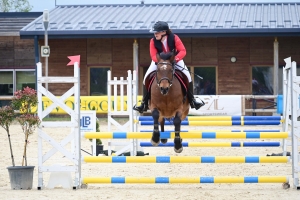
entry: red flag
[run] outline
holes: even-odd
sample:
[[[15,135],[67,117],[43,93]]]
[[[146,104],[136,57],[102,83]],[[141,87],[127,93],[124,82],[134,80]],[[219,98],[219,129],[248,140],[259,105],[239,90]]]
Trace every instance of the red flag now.
[[[74,65],[75,61],[76,63],[77,61],[80,68],[80,55],[76,55],[74,56],[69,56],[67,57],[71,60],[70,61],[67,65],[67,66]]]

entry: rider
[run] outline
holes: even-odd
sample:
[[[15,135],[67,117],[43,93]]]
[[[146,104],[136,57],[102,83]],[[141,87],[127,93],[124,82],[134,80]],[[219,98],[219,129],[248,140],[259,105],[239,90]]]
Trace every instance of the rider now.
[[[191,108],[195,108],[197,110],[204,105],[204,103],[200,103],[196,101],[193,95],[193,85],[192,81],[191,76],[187,68],[182,59],[186,56],[186,50],[182,42],[179,37],[170,30],[167,22],[161,21],[157,21],[153,26],[150,32],[154,33],[154,37],[150,41],[150,54],[152,61],[145,75],[143,83],[144,84],[143,93],[143,97],[142,102],[140,106],[134,106],[133,109],[141,113],[148,110],[148,102],[150,94],[149,95],[146,87],[145,89],[145,80],[149,74],[157,69],[156,63],[158,62],[156,57],[156,53],[176,51],[175,61],[176,63],[176,68],[184,73],[188,79],[189,83],[188,89],[187,96],[189,100]]]

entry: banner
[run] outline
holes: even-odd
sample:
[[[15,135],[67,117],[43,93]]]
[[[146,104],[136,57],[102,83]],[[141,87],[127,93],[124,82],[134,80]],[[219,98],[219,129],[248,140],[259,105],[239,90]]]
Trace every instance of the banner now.
[[[200,115],[209,116],[227,116],[242,115],[242,96],[240,95],[195,95],[197,101],[201,101],[199,99],[203,100],[205,104],[205,105],[198,110],[192,109],[190,109],[189,114],[189,115],[193,115],[202,116]]]
[[[98,114],[106,114],[108,110],[108,97],[106,96],[80,96],[80,110],[83,111],[87,111],[96,110],[97,115]],[[43,96],[42,99],[42,109],[44,110],[48,107],[53,103],[48,97]],[[66,99],[65,104],[69,107],[74,110],[74,97],[68,97],[70,98]],[[66,112],[62,109],[59,107],[57,107],[51,111],[51,114],[66,114]],[[123,105],[124,105],[123,110],[126,111],[127,109],[127,98],[125,95]],[[118,97],[117,108],[119,110],[121,110],[121,99],[122,98]],[[111,109],[114,111],[116,103],[112,100],[115,98],[110,98],[112,99],[111,104]],[[30,111],[35,112],[37,111],[37,107],[35,107]],[[138,98],[140,101],[142,98],[140,95]],[[56,97],[59,98],[61,97]]]
[[[225,116],[242,115],[242,95],[195,95],[196,99],[200,102],[199,98],[205,102],[205,105],[198,110],[190,109],[189,115],[195,115],[202,116],[200,115],[211,116],[215,115],[218,116],[224,115]],[[107,114],[108,108],[108,96],[80,96],[80,111],[90,111],[95,109],[97,114]],[[52,104],[52,102],[48,97],[43,97],[42,108],[44,110]],[[74,110],[74,97],[69,97],[65,102],[66,105]],[[59,107],[57,107],[51,111],[51,114],[67,114],[64,110]],[[117,108],[119,110],[121,110],[121,99],[122,98],[118,97]],[[124,106],[123,110],[126,111],[127,109],[127,99],[125,96],[123,104]],[[116,102],[113,101],[113,97],[111,104],[111,109],[114,110],[115,108]],[[142,99],[142,96],[138,96],[138,101]],[[35,112],[37,108],[33,108],[32,111]]]

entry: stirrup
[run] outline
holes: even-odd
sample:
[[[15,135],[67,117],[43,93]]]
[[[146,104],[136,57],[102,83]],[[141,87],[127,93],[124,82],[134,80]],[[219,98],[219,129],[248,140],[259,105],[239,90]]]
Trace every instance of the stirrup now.
[[[142,114],[143,112],[148,110],[148,108],[149,110],[148,105],[146,105],[143,101],[140,106],[138,106],[134,105],[133,110],[137,111]]]
[[[142,104],[139,106],[134,105],[133,110],[140,112],[138,113],[143,113],[144,109],[144,105]]]
[[[191,106],[191,108],[195,108],[197,110],[201,108],[201,107],[205,105],[205,103],[201,100],[203,102],[198,102],[193,98],[190,104]]]

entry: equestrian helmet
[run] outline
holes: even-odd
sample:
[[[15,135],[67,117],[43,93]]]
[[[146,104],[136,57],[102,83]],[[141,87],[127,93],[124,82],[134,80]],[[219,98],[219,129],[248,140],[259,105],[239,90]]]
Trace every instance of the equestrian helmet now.
[[[161,21],[157,21],[150,30],[149,32],[153,33],[158,32],[165,31],[169,30],[169,27],[167,22]]]

